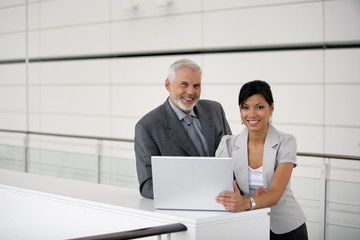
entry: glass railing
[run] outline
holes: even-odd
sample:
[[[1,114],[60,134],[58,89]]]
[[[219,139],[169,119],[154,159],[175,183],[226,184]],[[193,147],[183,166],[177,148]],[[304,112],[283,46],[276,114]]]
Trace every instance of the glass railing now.
[[[135,159],[132,139],[123,139],[42,133],[0,130],[0,168],[31,173],[98,183],[136,189],[138,188]],[[333,240],[337,239],[352,240],[356,236],[360,236],[360,196],[359,192],[360,186],[360,156],[333,155],[312,153],[298,153],[298,166],[294,169],[291,181],[291,186],[296,198],[307,216],[307,222],[310,239],[322,239]],[[12,136],[12,144],[5,144],[9,138],[9,134],[18,136]]]
[[[17,146],[4,145],[0,145],[0,168],[19,171],[24,171],[25,169],[25,147]]]
[[[0,134],[5,132],[6,136],[0,136],[0,168],[37,174],[83,181],[93,182],[130,188],[138,188],[135,159],[133,152],[133,140],[123,139],[81,136],[65,135],[56,134],[0,130]],[[17,137],[13,137],[14,145],[4,144],[10,134],[17,134]]]

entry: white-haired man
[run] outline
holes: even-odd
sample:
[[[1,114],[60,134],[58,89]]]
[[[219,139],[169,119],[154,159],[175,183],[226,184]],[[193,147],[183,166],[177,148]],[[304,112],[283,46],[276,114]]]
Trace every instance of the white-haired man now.
[[[161,105],[148,113],[137,122],[135,129],[135,146],[136,164],[139,183],[140,194],[144,197],[153,199],[152,169],[151,171],[151,156],[214,156],[222,136],[231,134],[230,128],[225,116],[224,110],[218,102],[207,100],[200,100],[202,71],[198,64],[188,59],[181,59],[170,65],[168,76],[165,82],[165,86],[169,93],[168,99]]]

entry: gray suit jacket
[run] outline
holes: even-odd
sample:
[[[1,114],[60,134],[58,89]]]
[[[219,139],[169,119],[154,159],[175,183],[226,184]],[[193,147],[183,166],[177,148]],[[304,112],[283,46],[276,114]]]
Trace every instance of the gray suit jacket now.
[[[139,188],[141,195],[148,198],[153,198],[152,174],[151,165],[151,156],[199,156],[199,155],[189,136],[167,100],[161,105],[147,114],[139,120],[135,127],[135,149],[137,173],[140,187]],[[210,156],[214,156],[219,143],[223,135],[231,134],[230,128],[225,116],[224,110],[218,102],[207,100],[200,100],[193,109],[200,122],[207,144]]]
[[[277,165],[284,162],[292,162],[296,167],[296,157],[297,149],[296,140],[293,135],[283,133],[277,130],[270,124],[269,125],[264,147],[263,162],[263,187],[269,189],[273,175]],[[233,167],[238,186],[242,190],[245,195],[249,195],[249,180],[247,143],[248,135],[248,130],[246,127],[239,135],[229,136],[224,136],[216,152],[216,156],[226,157],[231,156],[233,159]],[[270,218],[270,227],[273,232],[279,234],[291,231],[302,225],[306,220],[301,208],[295,199],[290,188],[290,181],[285,190],[283,195],[277,205],[271,207]]]

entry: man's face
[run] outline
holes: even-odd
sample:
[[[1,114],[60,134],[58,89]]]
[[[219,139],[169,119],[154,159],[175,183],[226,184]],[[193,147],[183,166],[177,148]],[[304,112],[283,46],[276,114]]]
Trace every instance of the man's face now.
[[[186,113],[190,112],[190,111],[196,104],[199,100],[201,91],[201,73],[198,71],[193,71],[184,67],[182,67],[176,70],[176,76],[173,82],[171,82],[167,79],[165,83],[166,88],[169,92],[170,98],[173,104],[179,109]]]

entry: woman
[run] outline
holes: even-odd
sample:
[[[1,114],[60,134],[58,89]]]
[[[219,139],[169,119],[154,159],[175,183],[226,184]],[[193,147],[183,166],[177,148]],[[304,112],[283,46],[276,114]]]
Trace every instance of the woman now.
[[[247,127],[238,135],[231,136],[227,135],[223,137],[219,146],[216,152],[216,156],[223,157],[232,157],[235,177],[234,186],[235,191],[232,193],[228,192],[222,193],[217,196],[217,202],[223,204],[227,210],[235,212],[267,207],[271,207],[270,218],[270,239],[308,239],[305,221],[305,217],[299,205],[294,198],[289,183],[293,168],[296,167],[296,155],[297,151],[296,140],[293,135],[283,133],[275,129],[271,124],[271,120],[274,109],[273,99],[270,87],[266,82],[260,80],[256,80],[247,83],[242,86],[239,96],[239,104],[242,123]],[[241,195],[240,189],[245,194]]]

